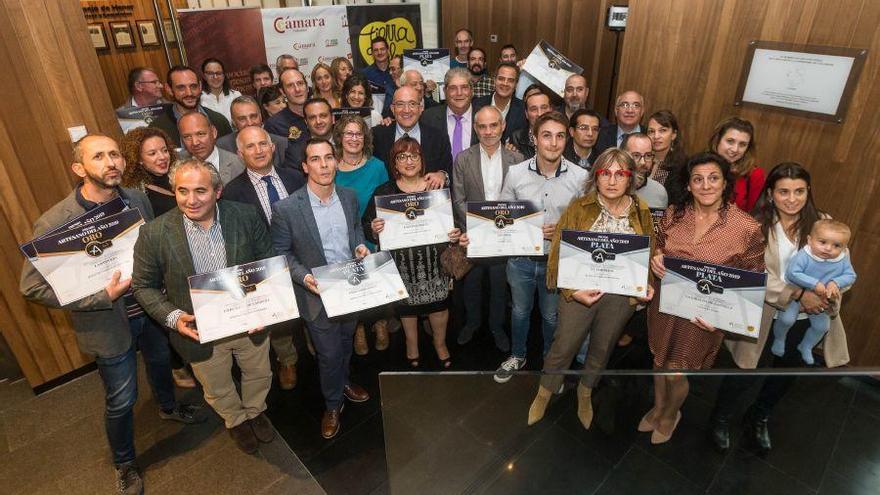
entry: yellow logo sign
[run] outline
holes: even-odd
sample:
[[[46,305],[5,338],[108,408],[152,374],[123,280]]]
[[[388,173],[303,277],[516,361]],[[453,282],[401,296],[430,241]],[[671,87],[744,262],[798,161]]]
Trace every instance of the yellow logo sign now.
[[[386,21],[374,21],[364,26],[361,30],[358,39],[358,47],[361,55],[368,65],[374,62],[371,51],[371,40],[380,36],[386,39],[389,45],[389,58],[402,53],[406,49],[412,49],[416,48],[416,33],[410,21],[401,17],[397,17]]]

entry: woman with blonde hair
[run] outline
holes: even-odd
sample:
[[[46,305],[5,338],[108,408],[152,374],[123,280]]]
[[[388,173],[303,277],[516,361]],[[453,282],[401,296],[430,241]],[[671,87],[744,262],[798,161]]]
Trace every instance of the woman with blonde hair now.
[[[340,107],[340,90],[334,77],[330,67],[324,63],[317,63],[311,72],[311,76],[313,92],[313,97],[320,97],[325,99],[330,104],[332,108],[336,108]]]

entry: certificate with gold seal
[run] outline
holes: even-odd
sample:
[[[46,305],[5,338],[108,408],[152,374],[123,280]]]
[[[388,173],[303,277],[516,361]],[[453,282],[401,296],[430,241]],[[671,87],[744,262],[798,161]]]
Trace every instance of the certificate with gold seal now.
[[[385,226],[380,235],[380,245],[383,250],[389,250],[448,242],[449,232],[454,226],[450,193],[449,188],[429,191],[380,196],[375,197],[377,217],[385,220]]]
[[[200,342],[204,343],[243,333],[252,329],[298,318],[299,314],[292,281],[285,255],[265,259],[188,277],[191,298]]]
[[[638,297],[645,297],[647,293],[650,249],[650,237],[643,235],[620,234],[570,230],[561,230],[557,284],[559,288],[576,289],[597,289],[607,293]]]
[[[361,311],[394,302],[409,297],[408,293],[394,261],[389,252],[382,251],[367,256],[362,259],[353,259],[312,269],[312,274],[316,279],[320,296],[328,317],[333,317]]]
[[[469,242],[467,249],[467,257],[524,256],[536,256],[544,254],[543,229],[544,213],[533,201],[477,201],[467,203],[467,231]]]
[[[59,302],[62,306],[103,290],[110,281],[114,272],[119,269],[122,280],[130,278],[133,266],[133,250],[140,228],[145,223],[138,209],[129,209],[92,221],[31,241],[30,246],[34,255],[30,260],[52,288]]]
[[[673,257],[665,256],[664,261],[666,272],[662,280],[659,305],[659,311],[691,320],[695,317],[699,317],[716,328],[757,339],[763,311],[766,283],[766,273],[749,271],[726,266]]]

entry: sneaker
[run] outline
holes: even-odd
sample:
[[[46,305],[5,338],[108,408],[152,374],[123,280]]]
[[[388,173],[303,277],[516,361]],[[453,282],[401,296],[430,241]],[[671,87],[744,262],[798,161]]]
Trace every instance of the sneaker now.
[[[511,372],[521,370],[526,363],[526,359],[513,356],[511,356],[499,366],[493,379],[498,383],[507,383],[512,377]]]
[[[204,414],[201,414],[201,407],[187,404],[178,404],[174,409],[168,412],[160,410],[159,413],[159,417],[164,420],[175,421],[189,425],[203,423],[207,419]]]
[[[116,469],[117,493],[121,495],[141,495],[144,491],[143,481],[136,467],[133,463],[117,464]]]

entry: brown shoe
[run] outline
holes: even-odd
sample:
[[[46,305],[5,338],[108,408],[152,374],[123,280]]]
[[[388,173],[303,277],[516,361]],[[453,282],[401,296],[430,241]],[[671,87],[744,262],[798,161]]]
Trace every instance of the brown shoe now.
[[[282,390],[290,390],[294,389],[297,383],[297,377],[296,366],[292,364],[288,364],[278,363],[277,372],[279,385]]]
[[[232,428],[228,429],[230,435],[233,439],[239,449],[248,454],[252,454],[257,452],[259,443],[249,422],[246,421]]]
[[[330,439],[336,436],[340,428],[340,411],[337,409],[325,411],[321,423],[321,429],[322,437],[326,439]]]
[[[368,392],[362,387],[358,385],[354,384],[349,384],[344,387],[343,391],[344,395],[349,401],[357,403],[368,401],[370,397]]]
[[[174,382],[177,387],[182,388],[196,388],[196,382],[194,378],[187,368],[184,367],[179,369],[172,369],[172,377]]]
[[[375,349],[378,351],[383,351],[388,349],[389,345],[389,334],[387,328],[387,321],[383,319],[374,323],[373,328],[375,335]]]
[[[363,323],[358,323],[356,329],[354,336],[354,352],[358,355],[362,356],[368,354],[369,350]]]
[[[274,428],[268,418],[262,413],[257,416],[249,420],[248,420],[253,430],[254,435],[259,442],[268,443],[274,440],[276,433]]]

